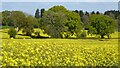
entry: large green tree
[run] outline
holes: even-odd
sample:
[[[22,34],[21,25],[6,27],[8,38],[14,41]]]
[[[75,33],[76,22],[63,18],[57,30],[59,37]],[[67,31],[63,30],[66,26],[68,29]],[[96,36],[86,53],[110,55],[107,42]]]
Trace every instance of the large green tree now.
[[[88,32],[92,34],[100,35],[102,39],[103,38],[105,37],[103,36],[108,36],[109,39],[111,33],[114,33],[116,25],[115,22],[115,20],[110,17],[103,15],[98,15],[94,14],[89,17],[89,21],[88,26],[89,24],[89,28]]]
[[[43,18],[47,18],[46,19],[42,19],[43,22],[41,22],[47,25],[49,25],[47,24],[51,22],[52,22],[56,25],[55,27],[52,23],[51,26],[48,26],[54,29],[51,29],[47,28],[49,27],[44,26],[45,33],[46,31],[49,35],[50,32],[55,33],[58,35],[59,34],[62,33],[63,36],[67,38],[73,35],[79,36],[80,31],[82,26],[82,23],[81,23],[79,14],[68,10],[65,8],[63,7],[65,6],[55,6],[51,8],[47,11],[46,10],[47,14],[45,13],[44,12]],[[51,32],[54,31],[55,31],[56,27],[57,27],[57,31],[56,29],[56,32]],[[47,23],[45,21],[49,22]],[[61,25],[63,26],[61,27],[60,27]],[[60,28],[60,30],[59,28],[58,30],[59,26]],[[60,36],[56,36],[58,37]],[[50,19],[47,19],[48,18]],[[61,30],[62,29],[64,30]]]

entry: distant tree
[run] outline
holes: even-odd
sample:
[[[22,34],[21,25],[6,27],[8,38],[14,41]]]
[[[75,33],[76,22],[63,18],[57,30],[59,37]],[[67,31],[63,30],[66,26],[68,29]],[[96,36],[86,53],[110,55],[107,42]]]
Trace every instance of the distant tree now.
[[[78,12],[80,11],[76,10],[73,12],[80,13]]]
[[[41,10],[41,19],[45,10],[44,8],[42,9]]]
[[[107,15],[115,19],[117,19],[120,14],[120,11],[116,10],[107,10],[109,11],[105,11],[104,14],[105,15]]]
[[[33,17],[32,16],[28,16],[25,21],[23,27],[23,33],[26,33],[27,36],[31,36],[32,32],[34,32],[34,23],[38,21]]]
[[[92,10],[91,14],[95,14],[94,10],[93,12]]]
[[[10,36],[11,39],[13,37],[14,39],[17,33],[15,29],[14,28],[10,28],[8,32],[8,33]]]
[[[98,12],[97,10],[96,14],[100,14],[99,10]]]
[[[88,13],[86,10],[85,15],[89,16],[89,11]]]
[[[38,18],[36,19],[40,18],[40,13],[38,8],[35,13],[35,18]]]
[[[84,13],[81,9],[79,12],[80,17],[83,17]]]
[[[94,14],[92,15],[91,15],[89,19],[89,24],[88,22],[89,26],[89,30],[88,31],[90,34],[94,34],[102,36],[100,37],[103,38],[104,38],[105,35],[108,36],[109,39],[111,33],[114,33],[116,25],[115,22],[115,20],[110,17],[103,15],[98,15]]]

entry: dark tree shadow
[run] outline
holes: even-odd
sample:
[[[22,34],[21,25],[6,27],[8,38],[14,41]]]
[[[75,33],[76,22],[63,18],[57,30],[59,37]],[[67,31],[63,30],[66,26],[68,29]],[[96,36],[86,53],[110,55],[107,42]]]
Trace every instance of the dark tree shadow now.
[[[31,38],[36,39],[47,39],[51,37],[39,36],[31,36]]]

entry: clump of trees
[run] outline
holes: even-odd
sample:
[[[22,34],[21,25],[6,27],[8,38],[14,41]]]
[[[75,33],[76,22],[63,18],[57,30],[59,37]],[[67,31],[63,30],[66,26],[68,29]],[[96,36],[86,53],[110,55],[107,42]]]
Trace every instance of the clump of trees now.
[[[110,38],[110,34],[114,32],[117,26],[116,27],[117,23],[116,24],[117,20],[119,25],[120,12],[118,11],[106,11],[104,14],[99,12],[100,11],[94,12],[96,11],[88,12],[83,12],[82,10],[78,10],[72,11],[68,10],[63,6],[54,6],[47,10],[46,10],[43,8],[39,10],[39,9],[36,10],[35,15],[35,16],[28,15],[24,13],[21,11],[3,11],[2,14],[2,25],[5,26],[13,26],[14,28],[18,28],[18,31],[22,29],[23,29],[23,33],[24,33],[28,36],[32,36],[33,31],[34,33],[34,28],[38,28],[41,29],[46,33],[53,38],[70,38],[72,36],[76,36],[76,38],[86,38],[87,34],[87,32],[88,31],[88,34],[93,34],[100,35],[102,39],[104,36],[108,36],[108,38]],[[12,28],[12,31],[10,28],[9,32],[10,36],[16,38],[10,33],[14,32]],[[39,37],[40,37],[40,32],[36,32],[35,34]],[[85,31],[83,30],[87,30],[87,31]]]
[[[13,26],[14,28],[18,28],[18,32],[20,29],[23,29],[23,33],[26,33],[27,36],[31,36],[31,32],[32,33],[34,28],[34,24],[36,24],[37,23],[36,18],[32,17],[34,16],[27,15],[21,11],[3,11],[2,14],[3,15],[2,24],[4,26]]]

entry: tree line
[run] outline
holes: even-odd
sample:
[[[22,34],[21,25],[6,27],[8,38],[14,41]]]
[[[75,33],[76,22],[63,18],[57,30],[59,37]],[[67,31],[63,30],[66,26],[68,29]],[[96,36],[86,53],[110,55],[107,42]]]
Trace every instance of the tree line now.
[[[37,9],[35,13],[35,16],[28,15],[24,13],[21,11],[3,11],[2,14],[2,25],[5,26],[13,26],[14,28],[18,28],[18,32],[21,29],[23,29],[23,33],[24,33],[29,36],[31,36],[32,32],[34,32],[34,28],[39,28],[45,31],[43,32],[46,33],[53,38],[70,38],[72,36],[76,36],[76,38],[81,38],[82,36],[86,36],[86,34],[84,30],[87,30],[89,35],[90,34],[100,35],[101,38],[104,38],[104,36],[108,36],[108,38],[110,38],[110,34],[115,32],[116,28],[117,30],[117,26],[120,16],[120,11],[114,10],[106,11],[103,13],[98,12],[100,11],[94,12],[94,11],[90,13],[86,11],[86,12],[81,11],[83,10],[76,10],[72,11],[68,10],[63,6],[53,6],[47,10],[43,9]],[[39,32],[38,35],[39,37]]]

